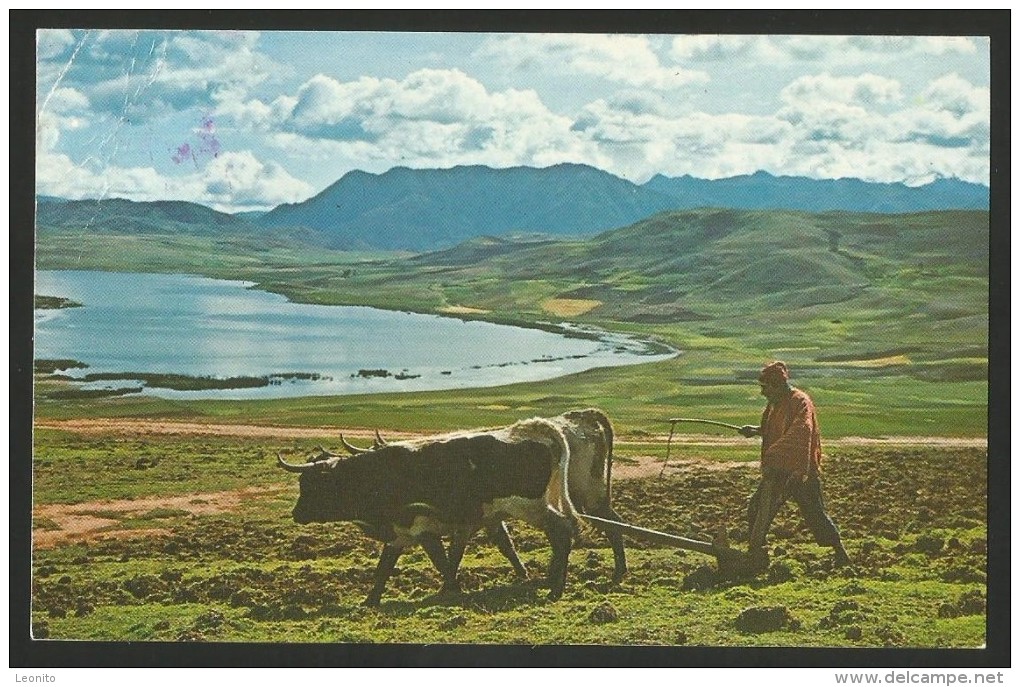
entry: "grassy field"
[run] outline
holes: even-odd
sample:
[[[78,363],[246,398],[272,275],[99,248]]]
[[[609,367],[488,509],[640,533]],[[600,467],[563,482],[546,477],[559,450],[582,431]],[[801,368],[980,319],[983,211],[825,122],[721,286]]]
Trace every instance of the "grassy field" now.
[[[553,380],[491,388],[413,393],[243,401],[198,401],[168,400],[145,396],[75,400],[50,398],[50,394],[66,387],[63,383],[40,379],[35,416],[43,420],[81,417],[164,418],[225,423],[348,428],[372,428],[394,432],[426,432],[497,425],[534,415],[555,415],[567,409],[598,405],[608,412],[622,432],[633,434],[662,434],[670,429],[665,419],[675,417],[702,417],[738,424],[756,423],[764,403],[753,381],[692,385],[681,381],[690,359],[684,356],[675,360],[646,365],[595,370]],[[872,379],[839,378],[794,380],[815,398],[824,435],[831,438],[847,436],[941,436],[982,437],[987,431],[986,385],[981,382],[928,382],[905,376]]]
[[[560,602],[548,603],[540,581],[551,554],[541,533],[512,522],[513,535],[532,580],[520,582],[493,546],[479,536],[470,546],[462,570],[463,594],[438,596],[439,579],[421,550],[406,553],[377,610],[360,606],[371,582],[378,547],[350,524],[296,526],[288,516],[297,494],[296,480],[274,466],[274,451],[307,451],[332,437],[294,439],[206,436],[81,435],[50,429],[36,432],[36,539],[44,544],[70,516],[103,519],[93,538],[59,540],[34,551],[33,625],[37,637],[127,641],[218,641],[539,644],[618,644],[684,646],[975,647],[984,644],[986,511],[983,449],[842,447],[826,457],[826,486],[831,508],[856,563],[853,571],[832,570],[830,552],[814,545],[791,506],[778,518],[771,541],[772,561],[767,573],[741,582],[711,583],[710,557],[629,540],[630,575],[619,585],[611,584],[612,555],[600,534],[586,530],[571,556],[567,592]],[[747,533],[741,515],[756,474],[746,448],[679,448],[665,476],[616,481],[615,504],[626,521],[703,539],[724,526],[738,547]],[[617,450],[621,465],[641,458],[644,447],[626,445]],[[224,493],[241,496],[218,509]]]

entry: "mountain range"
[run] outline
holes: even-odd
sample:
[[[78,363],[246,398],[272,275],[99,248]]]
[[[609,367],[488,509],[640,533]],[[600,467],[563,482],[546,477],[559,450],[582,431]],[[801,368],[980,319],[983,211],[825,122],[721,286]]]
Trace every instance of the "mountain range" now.
[[[113,233],[178,233],[208,235],[223,232],[262,232],[299,236],[329,248],[398,250],[421,252],[447,248],[480,236],[539,234],[554,237],[585,236],[632,224],[665,211],[699,208],[766,209],[900,213],[956,209],[988,209],[989,187],[953,179],[940,179],[921,187],[867,182],[857,179],[817,180],[800,177],[776,177],[764,172],[718,180],[657,176],[641,186],[586,165],[562,164],[544,168],[520,167],[500,169],[478,166],[415,170],[399,167],[380,174],[352,170],[318,194],[300,203],[281,205],[264,214],[228,215],[197,204],[174,201],[134,202],[121,199],[72,201],[40,196],[37,208],[37,226],[40,231],[90,231]]]

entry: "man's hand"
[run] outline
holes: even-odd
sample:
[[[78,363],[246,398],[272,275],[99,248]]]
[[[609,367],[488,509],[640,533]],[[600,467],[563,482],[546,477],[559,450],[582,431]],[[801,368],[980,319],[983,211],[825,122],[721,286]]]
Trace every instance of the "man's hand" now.
[[[760,427],[752,425],[744,425],[737,431],[743,436],[749,438],[760,435]]]

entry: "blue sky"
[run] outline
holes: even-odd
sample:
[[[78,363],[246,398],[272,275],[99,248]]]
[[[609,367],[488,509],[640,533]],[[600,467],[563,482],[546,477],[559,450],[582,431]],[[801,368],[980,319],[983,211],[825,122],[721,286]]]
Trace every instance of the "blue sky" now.
[[[586,163],[640,184],[656,174],[718,178],[764,170],[775,174],[922,184],[940,176],[989,183],[989,46],[986,37],[652,35],[332,32],[153,31],[44,29],[37,33],[37,193],[72,198],[124,197],[136,200],[189,200],[227,211],[261,210],[311,197],[352,169],[380,173],[393,167],[440,168],[469,164],[542,167],[563,162]]]

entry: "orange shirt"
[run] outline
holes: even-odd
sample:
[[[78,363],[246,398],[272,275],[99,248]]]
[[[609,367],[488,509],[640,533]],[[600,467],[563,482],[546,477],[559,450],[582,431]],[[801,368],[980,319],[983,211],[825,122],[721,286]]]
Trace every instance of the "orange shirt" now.
[[[761,468],[775,468],[801,476],[819,473],[821,461],[821,446],[820,433],[813,402],[806,393],[798,389],[793,389],[789,397],[777,404],[768,403],[763,413],[761,424],[762,445]]]

